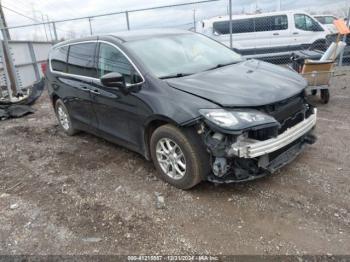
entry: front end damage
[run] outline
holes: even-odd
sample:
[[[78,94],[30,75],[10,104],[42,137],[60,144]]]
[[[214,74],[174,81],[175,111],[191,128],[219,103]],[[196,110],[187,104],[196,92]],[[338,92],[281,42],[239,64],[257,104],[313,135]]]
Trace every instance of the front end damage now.
[[[201,136],[211,157],[212,172],[207,179],[212,182],[221,183],[242,182],[256,179],[272,173],[293,160],[302,151],[306,144],[312,144],[317,140],[313,133],[316,123],[317,109],[308,104],[303,97],[295,97],[276,104],[258,108],[258,110],[276,119],[275,124],[253,126],[243,130],[225,130],[215,125],[211,122],[205,119],[198,125],[198,132]]]

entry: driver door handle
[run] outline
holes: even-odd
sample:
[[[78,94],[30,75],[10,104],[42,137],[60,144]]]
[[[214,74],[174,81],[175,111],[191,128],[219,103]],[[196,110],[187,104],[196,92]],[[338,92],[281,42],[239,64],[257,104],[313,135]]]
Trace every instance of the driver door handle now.
[[[274,36],[278,36],[280,34],[278,33],[273,33]]]
[[[293,32],[293,35],[298,35],[300,33],[296,32]]]

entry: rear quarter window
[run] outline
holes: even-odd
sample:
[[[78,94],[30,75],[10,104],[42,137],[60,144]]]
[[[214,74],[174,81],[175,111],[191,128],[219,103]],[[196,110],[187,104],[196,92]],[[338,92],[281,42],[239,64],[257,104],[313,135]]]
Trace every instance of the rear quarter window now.
[[[321,24],[325,24],[326,22],[325,21],[325,17],[315,17],[317,21],[318,20]]]
[[[332,16],[329,16],[325,17],[325,24],[333,24],[334,20],[336,20],[336,18]]]
[[[66,72],[67,68],[67,60],[68,50],[68,46],[64,46],[66,47],[61,47],[54,49],[51,53],[51,67],[52,71],[61,72]]]
[[[257,32],[270,31],[284,30],[288,29],[288,19],[286,15],[277,15],[279,16],[260,17],[255,19],[255,31]]]

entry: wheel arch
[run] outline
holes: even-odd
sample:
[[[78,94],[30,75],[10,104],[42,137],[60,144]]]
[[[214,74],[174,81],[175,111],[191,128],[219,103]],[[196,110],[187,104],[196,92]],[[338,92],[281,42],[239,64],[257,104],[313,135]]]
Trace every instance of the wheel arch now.
[[[179,127],[179,123],[168,117],[160,115],[156,115],[147,120],[144,126],[144,133],[143,137],[144,141],[144,155],[147,160],[151,160],[150,145],[150,140],[152,135],[155,130],[161,126],[168,124],[172,124]]]
[[[54,93],[51,95],[51,101],[54,108],[55,108],[56,104],[55,106],[57,100],[60,99],[58,95]]]

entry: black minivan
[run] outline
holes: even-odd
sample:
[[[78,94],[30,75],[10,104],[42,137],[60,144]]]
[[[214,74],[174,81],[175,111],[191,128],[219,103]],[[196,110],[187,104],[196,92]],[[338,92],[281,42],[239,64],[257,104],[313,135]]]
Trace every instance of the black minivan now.
[[[49,67],[46,78],[49,94],[61,127],[70,136],[81,130],[86,131],[128,148],[141,154],[147,159],[153,161],[160,177],[169,183],[181,189],[188,189],[205,180],[221,183],[249,181],[271,173],[293,160],[302,150],[306,144],[312,144],[315,140],[313,132],[316,122],[316,109],[307,102],[305,95],[306,81],[296,73],[286,68],[255,60],[246,60],[236,53],[223,45],[202,35],[187,31],[168,30],[147,30],[122,32],[118,34],[92,37],[59,43],[52,48],[49,58]]]

